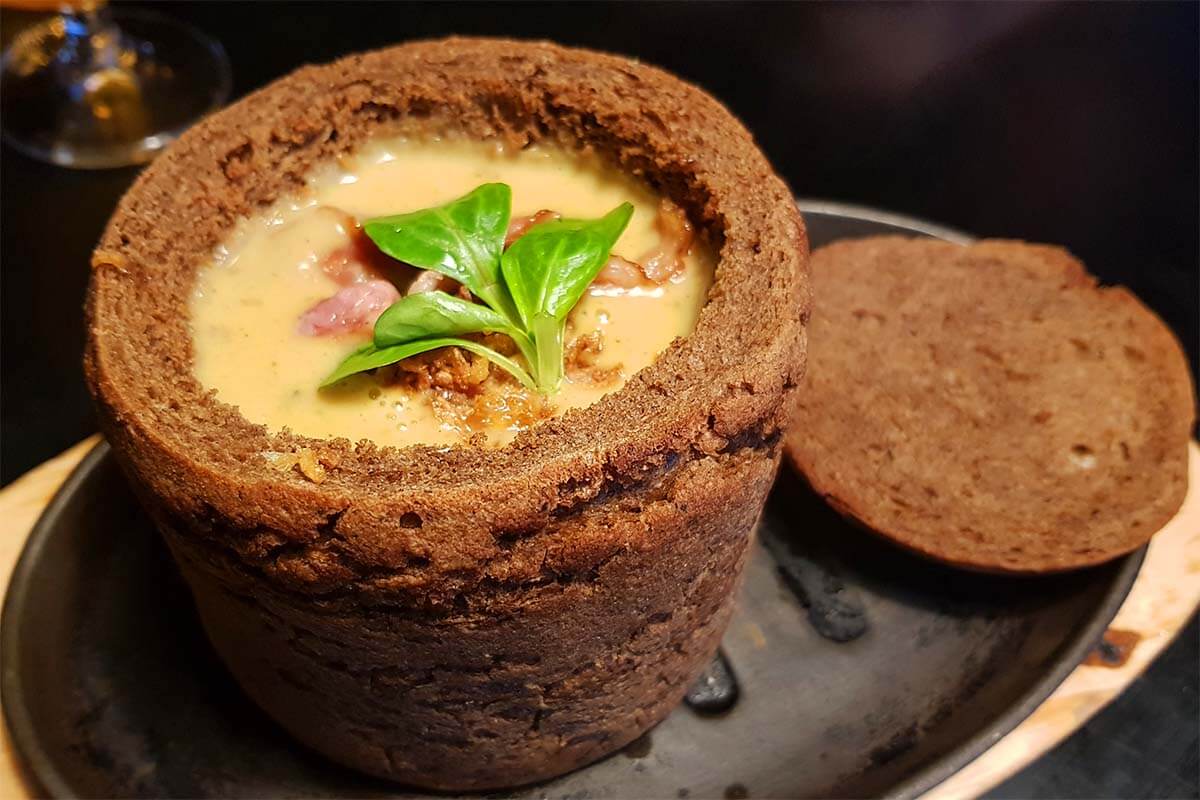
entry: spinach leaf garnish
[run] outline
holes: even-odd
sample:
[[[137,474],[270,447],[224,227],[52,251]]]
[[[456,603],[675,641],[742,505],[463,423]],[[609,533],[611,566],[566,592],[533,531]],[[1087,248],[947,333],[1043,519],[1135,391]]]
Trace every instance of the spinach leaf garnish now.
[[[479,332],[493,332],[511,333],[516,332],[509,320],[489,307],[438,291],[430,291],[404,297],[387,308],[374,324],[374,344],[380,348],[431,337],[454,336]]]
[[[531,335],[538,363],[535,368],[540,386],[547,392],[556,391],[562,379],[564,329],[567,316],[605,264],[616,241],[627,225],[633,213],[633,204],[625,203],[598,220],[561,220],[544,223],[533,228],[510,246],[501,259],[502,272],[525,330]]]
[[[416,267],[441,273],[464,285],[476,296],[510,320],[514,319],[512,304],[506,288],[501,280],[499,262],[511,214],[511,188],[502,182],[481,185],[463,197],[441,206],[398,215],[369,219],[363,225],[364,232],[386,255]]]
[[[362,225],[365,232],[384,253],[405,263],[444,274],[465,285],[481,304],[436,291],[406,296],[385,310],[375,324],[373,342],[352,353],[320,385],[327,387],[353,374],[385,366],[440,347],[456,346],[485,357],[514,375],[526,387],[548,395],[558,390],[563,376],[563,341],[566,318],[609,258],[611,250],[632,216],[633,206],[627,202],[597,220],[563,219],[536,225],[504,251],[504,241],[511,214],[511,188],[505,184],[491,182],[444,206],[368,220]],[[515,341],[527,368],[483,344],[458,337],[474,333],[504,333]]]

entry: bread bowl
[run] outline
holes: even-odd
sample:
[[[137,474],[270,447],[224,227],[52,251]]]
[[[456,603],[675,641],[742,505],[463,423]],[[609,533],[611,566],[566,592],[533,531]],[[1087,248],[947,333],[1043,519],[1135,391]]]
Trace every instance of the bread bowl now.
[[[598,759],[632,740],[667,714],[718,646],[763,502],[776,470],[791,397],[804,369],[807,237],[789,192],[739,123],[707,94],[659,70],[626,59],[542,43],[452,38],[400,46],[297,71],[197,125],[144,172],[120,203],[93,256],[85,369],[103,431],[188,582],[211,643],[249,696],[304,744],[354,768],[405,783],[446,790],[495,788],[545,779]],[[302,189],[307,175],[384,133],[415,135],[449,126],[460,136],[521,146],[545,140],[587,147],[668,197],[711,237],[719,255],[713,284],[694,331],[597,403],[539,422],[502,447],[416,445],[402,448],[274,430],[248,419],[195,378],[188,303],[198,270],[241,220]],[[266,455],[297,454],[319,465],[320,481],[302,469],[281,472]]]

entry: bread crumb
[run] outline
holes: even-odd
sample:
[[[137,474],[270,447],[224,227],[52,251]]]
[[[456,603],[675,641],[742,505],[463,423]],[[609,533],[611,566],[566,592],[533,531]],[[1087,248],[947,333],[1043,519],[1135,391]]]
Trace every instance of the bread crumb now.
[[[305,448],[298,453],[298,465],[302,474],[308,479],[315,483],[320,483],[324,481],[326,477],[326,470],[320,463],[311,449]]]
[[[268,451],[261,454],[273,468],[282,473],[290,472],[298,463],[298,458],[296,454],[292,453],[288,453],[272,452]]]
[[[273,468],[282,473],[287,473],[298,467],[302,476],[314,483],[321,483],[326,479],[327,473],[325,468],[311,449],[303,448],[298,453],[263,452],[263,456]]]
[[[91,265],[93,269],[99,269],[105,267],[111,267],[121,272],[127,271],[129,264],[128,259],[121,253],[111,250],[98,250],[92,255]]]

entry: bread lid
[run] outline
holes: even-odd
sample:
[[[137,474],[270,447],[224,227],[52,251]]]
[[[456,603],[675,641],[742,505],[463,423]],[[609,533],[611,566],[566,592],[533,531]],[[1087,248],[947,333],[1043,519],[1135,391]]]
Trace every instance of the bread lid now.
[[[1113,558],[1143,545],[1179,508],[1187,487],[1187,450],[1196,404],[1186,363],[1178,342],[1162,322],[1123,287],[1100,287],[1079,262],[1059,247],[987,240],[966,247],[931,239],[881,237],[835,243],[812,254],[812,277],[816,302],[810,325],[810,366],[797,397],[797,417],[787,442],[789,460],[833,506],[896,543],[941,561],[988,571],[1037,573],[1081,567]]]

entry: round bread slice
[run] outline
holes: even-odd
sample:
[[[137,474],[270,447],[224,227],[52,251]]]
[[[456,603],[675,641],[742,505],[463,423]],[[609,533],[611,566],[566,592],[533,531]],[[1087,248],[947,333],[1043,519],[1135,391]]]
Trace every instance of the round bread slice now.
[[[1059,571],[1099,563],[1139,548],[1180,508],[1187,487],[1187,449],[1195,414],[1195,399],[1184,353],[1164,323],[1123,287],[1103,287],[1063,248],[1009,241],[982,241],[967,247],[931,239],[881,237],[835,243],[812,254],[811,266],[815,303],[810,325],[809,364],[786,445],[791,462],[834,507],[902,546],[950,564],[995,572],[1036,573]]]

